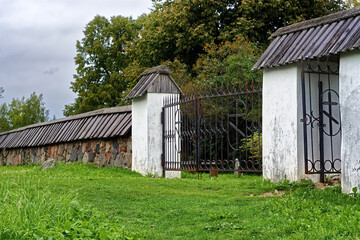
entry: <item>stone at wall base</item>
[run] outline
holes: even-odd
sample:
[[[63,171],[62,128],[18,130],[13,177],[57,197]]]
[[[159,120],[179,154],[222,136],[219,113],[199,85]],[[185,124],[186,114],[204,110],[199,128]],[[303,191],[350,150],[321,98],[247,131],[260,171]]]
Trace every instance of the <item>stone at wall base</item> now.
[[[181,178],[181,171],[165,171],[165,178]]]
[[[244,174],[239,170],[235,170],[234,173],[235,176],[240,177]]]
[[[218,169],[211,169],[210,172],[210,176],[213,177],[218,177],[218,173],[219,173]]]
[[[45,171],[50,168],[54,168],[56,165],[55,161],[54,159],[51,159],[44,161],[42,165],[42,170]]]

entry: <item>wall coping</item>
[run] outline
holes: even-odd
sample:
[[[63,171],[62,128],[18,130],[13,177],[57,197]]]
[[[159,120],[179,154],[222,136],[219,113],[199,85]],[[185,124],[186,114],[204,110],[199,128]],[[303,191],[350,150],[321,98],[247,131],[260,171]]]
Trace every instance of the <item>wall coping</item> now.
[[[31,128],[42,126],[49,125],[57,123],[69,121],[99,115],[104,115],[116,113],[131,112],[132,107],[130,105],[126,106],[114,107],[108,108],[104,108],[84,113],[75,115],[73,116],[63,118],[50,121],[38,123],[26,126],[8,131],[0,133],[0,136],[3,135],[24,130]]]

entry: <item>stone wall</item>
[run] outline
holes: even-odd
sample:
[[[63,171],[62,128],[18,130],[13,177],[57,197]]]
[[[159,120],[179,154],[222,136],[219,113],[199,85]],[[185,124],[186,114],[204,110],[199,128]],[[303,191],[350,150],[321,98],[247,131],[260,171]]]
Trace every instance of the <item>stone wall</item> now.
[[[55,161],[68,162],[75,162],[92,163],[98,166],[117,166],[131,169],[132,157],[132,142],[131,137],[120,137],[115,139],[103,139],[79,141],[29,148],[5,149],[0,149],[0,166],[13,165],[25,165],[31,163],[41,163],[49,159],[55,159]]]

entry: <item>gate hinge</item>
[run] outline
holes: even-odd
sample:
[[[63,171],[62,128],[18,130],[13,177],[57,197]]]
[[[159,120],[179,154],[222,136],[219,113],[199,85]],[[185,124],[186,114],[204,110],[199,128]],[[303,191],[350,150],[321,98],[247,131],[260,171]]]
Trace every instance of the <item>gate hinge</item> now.
[[[305,118],[301,119],[300,118],[300,122],[306,122],[307,120],[306,116]]]

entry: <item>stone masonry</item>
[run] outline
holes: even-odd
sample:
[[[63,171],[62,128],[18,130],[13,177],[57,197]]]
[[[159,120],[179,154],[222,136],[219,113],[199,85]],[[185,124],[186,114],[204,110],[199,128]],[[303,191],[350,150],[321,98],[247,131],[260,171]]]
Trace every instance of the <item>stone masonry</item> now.
[[[86,164],[89,163],[99,166],[114,166],[127,168],[131,169],[132,157],[132,142],[131,137],[119,137],[112,139],[102,139],[78,141],[64,143],[30,148],[2,149],[0,153],[0,166],[13,165],[24,165],[32,163],[42,163],[49,159],[53,159],[59,162],[81,162]]]

